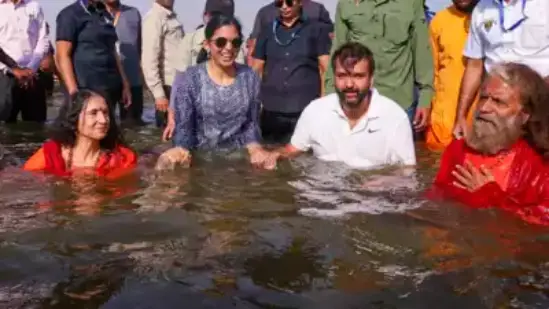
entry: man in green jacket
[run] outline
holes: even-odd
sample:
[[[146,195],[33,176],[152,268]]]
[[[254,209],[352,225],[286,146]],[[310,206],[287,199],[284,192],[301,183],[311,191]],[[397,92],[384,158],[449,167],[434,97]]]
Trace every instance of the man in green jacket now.
[[[433,61],[424,9],[424,0],[339,0],[335,18],[335,36],[332,48],[332,52],[347,42],[357,42],[363,44],[373,51],[376,63],[374,85],[379,92],[395,101],[407,111],[416,131],[423,131],[428,124],[431,99],[433,95]],[[333,92],[333,70],[329,69],[326,76],[326,88],[328,92]],[[418,100],[417,109],[414,103],[414,84],[418,89]]]

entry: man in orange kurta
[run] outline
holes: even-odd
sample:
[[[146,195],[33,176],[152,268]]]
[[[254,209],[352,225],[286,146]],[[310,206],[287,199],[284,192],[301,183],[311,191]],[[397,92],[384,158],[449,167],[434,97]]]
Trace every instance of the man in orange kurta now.
[[[470,16],[478,0],[453,0],[453,5],[438,13],[430,23],[430,34],[434,63],[434,79],[435,95],[432,102],[431,124],[427,131],[426,138],[427,147],[432,150],[443,150],[453,139],[452,131],[454,126],[461,80],[465,70],[465,61],[463,57],[463,53],[469,30]]]

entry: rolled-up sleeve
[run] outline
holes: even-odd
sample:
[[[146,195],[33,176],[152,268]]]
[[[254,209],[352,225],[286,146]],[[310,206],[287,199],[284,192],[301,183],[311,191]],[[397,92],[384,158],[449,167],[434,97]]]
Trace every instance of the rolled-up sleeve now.
[[[434,77],[434,67],[431,47],[429,37],[429,32],[424,12],[423,1],[417,0],[415,2],[415,8],[413,40],[412,44],[414,61],[415,81],[419,90],[419,94],[418,105],[421,107],[426,107],[430,106],[434,91],[433,83]]]
[[[175,120],[175,128],[173,138],[173,145],[187,149],[192,149],[196,147],[197,142],[195,103],[195,98],[196,94],[192,92],[195,87],[193,84],[193,79],[190,71],[177,73],[172,87],[170,105],[174,112]]]
[[[162,21],[159,16],[151,12],[145,18],[143,22],[142,37],[143,41],[142,54],[142,68],[146,84],[152,93],[155,99],[166,97],[166,93],[164,92],[163,83],[160,73],[160,58],[162,35],[162,27],[163,29]]]
[[[259,143],[261,139],[261,135],[259,123],[260,103],[259,97],[260,89],[260,78],[254,73],[249,73],[252,74],[252,88],[253,94],[250,104],[245,125],[245,129],[242,136],[242,145],[248,145],[254,143]]]
[[[36,72],[39,68],[42,60],[49,50],[49,39],[47,33],[46,27],[46,23],[43,11],[40,6],[37,18],[38,27],[39,27],[37,40],[35,48],[34,48],[32,57],[29,63],[29,68]]]

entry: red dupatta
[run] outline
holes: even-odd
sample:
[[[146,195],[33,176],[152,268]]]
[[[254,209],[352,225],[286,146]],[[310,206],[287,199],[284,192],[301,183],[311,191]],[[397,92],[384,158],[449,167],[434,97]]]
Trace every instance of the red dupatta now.
[[[95,169],[95,175],[110,178],[115,178],[124,174],[131,170],[136,166],[137,158],[136,154],[130,149],[122,146],[118,146],[113,150],[102,154]],[[44,171],[58,176],[70,176],[73,171],[67,170],[66,163],[62,155],[62,148],[60,143],[51,140],[44,143],[43,147],[45,162],[45,166]]]

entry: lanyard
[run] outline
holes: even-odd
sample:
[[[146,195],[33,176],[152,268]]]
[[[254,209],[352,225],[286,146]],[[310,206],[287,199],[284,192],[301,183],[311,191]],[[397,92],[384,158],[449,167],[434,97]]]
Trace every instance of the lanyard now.
[[[291,37],[290,38],[287,42],[283,43],[279,40],[277,33],[277,30],[279,26],[280,28],[280,23],[278,19],[273,20],[273,24],[272,29],[274,38],[277,44],[281,46],[287,46],[291,44],[295,39],[299,38],[298,33],[301,29],[301,27],[300,27],[295,31],[291,33]]]
[[[514,30],[524,22],[527,18],[528,17],[524,14],[525,10],[526,2],[528,0],[522,0],[522,8],[521,15],[522,13],[522,18],[513,24],[510,28],[506,29],[505,27],[504,20],[504,0],[499,0],[499,14],[501,27],[504,33],[505,32],[509,32]]]

